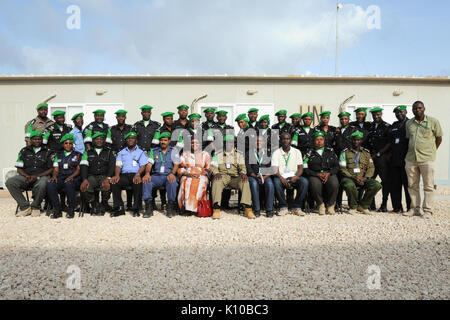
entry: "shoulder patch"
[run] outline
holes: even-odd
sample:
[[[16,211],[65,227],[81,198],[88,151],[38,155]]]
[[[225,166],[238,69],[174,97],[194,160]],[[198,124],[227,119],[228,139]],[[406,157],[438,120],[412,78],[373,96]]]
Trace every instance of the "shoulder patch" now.
[[[67,127],[71,129],[73,129],[73,126],[70,124],[66,124]]]
[[[367,149],[365,148],[361,148],[364,149],[362,150],[368,152],[369,153],[371,152]]]

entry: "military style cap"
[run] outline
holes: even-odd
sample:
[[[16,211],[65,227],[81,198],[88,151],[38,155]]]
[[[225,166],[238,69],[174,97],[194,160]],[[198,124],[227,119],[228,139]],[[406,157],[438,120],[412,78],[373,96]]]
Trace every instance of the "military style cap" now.
[[[125,140],[129,138],[130,137],[138,138],[137,137],[137,133],[135,132],[130,132],[126,135],[125,136]]]
[[[320,116],[321,118],[327,116],[329,117],[331,114],[331,112],[329,111],[325,111],[321,113]]]
[[[71,120],[74,120],[78,117],[84,117],[84,113],[78,113],[74,115]]]
[[[301,118],[302,115],[299,113],[295,113],[290,116],[291,119],[296,118]]]
[[[241,114],[234,120],[237,122],[243,120],[245,120],[247,122],[250,120],[248,119],[246,114]]]
[[[235,137],[232,135],[226,135],[223,140],[224,142],[233,140],[234,142]]]
[[[104,114],[107,112],[104,110],[98,109],[100,110],[96,110],[92,113],[95,114]]]
[[[254,112],[258,113],[259,111],[259,109],[255,108],[250,108],[252,109],[248,110],[248,113],[253,113]]]
[[[68,140],[72,140],[70,141],[74,142],[74,135],[72,134],[67,134],[65,135],[61,138],[60,143],[62,143]]]
[[[53,111],[52,116],[56,117],[57,116],[65,116],[65,111],[58,110],[54,112]]]
[[[37,104],[36,110],[39,110],[43,108],[47,108],[48,110],[48,104],[46,103],[42,103],[38,105]]]
[[[162,134],[161,132],[159,139],[166,138],[171,139],[171,133],[169,132],[163,132]]]
[[[275,114],[276,116],[283,115],[287,115],[287,111],[285,110],[281,110],[276,113]]]
[[[364,135],[362,132],[358,131],[355,132],[350,136],[354,139],[361,139],[365,136]]]
[[[97,137],[101,137],[106,138],[106,134],[101,132],[99,132],[95,133],[92,137],[92,140],[96,139]]]
[[[308,113],[303,114],[301,118],[304,119],[306,117],[311,117],[313,120],[314,116],[312,112],[308,112]]]
[[[43,132],[41,131],[32,131],[30,135],[30,139],[32,139],[34,137],[41,137],[43,136]]]
[[[225,117],[228,113],[228,111],[222,110],[219,111],[218,112],[217,110],[216,115],[225,115]]]
[[[145,111],[150,111],[154,108],[153,107],[148,105],[143,105],[145,106],[141,106],[140,109],[140,110]]]
[[[128,112],[125,110],[119,110],[114,113],[117,115],[126,115]]]
[[[381,112],[385,109],[378,107],[376,108],[374,108],[369,111],[372,113],[374,113]]]
[[[366,115],[367,113],[367,108],[360,107],[362,108],[358,108],[354,111],[355,113],[364,112]]]
[[[216,109],[211,107],[212,108],[208,108],[204,110],[204,113],[212,112],[216,112]]]
[[[270,116],[268,115],[264,115],[260,117],[259,121],[267,120],[270,124]]]
[[[190,109],[190,107],[186,105],[181,105],[177,107],[178,110],[182,109],[186,109],[186,110]]]
[[[403,110],[407,110],[407,106],[405,105],[400,105],[396,107],[393,112],[395,113],[397,111]]]
[[[314,138],[319,137],[325,137],[325,133],[321,131],[317,132],[316,131],[313,135]]]
[[[350,117],[351,117],[351,114],[348,112],[342,112],[340,113],[339,113],[338,117],[341,118],[345,116]]]
[[[174,113],[172,112],[164,112],[166,113],[162,113],[161,115],[163,118],[166,117],[173,117]]]
[[[190,120],[194,119],[194,118],[199,120],[201,119],[201,115],[196,113],[192,113],[194,114],[190,114],[188,118]]]

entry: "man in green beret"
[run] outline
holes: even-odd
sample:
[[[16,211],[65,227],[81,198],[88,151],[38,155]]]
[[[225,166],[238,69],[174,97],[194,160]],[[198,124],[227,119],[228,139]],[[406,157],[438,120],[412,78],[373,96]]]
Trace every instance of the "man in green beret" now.
[[[256,108],[252,108],[248,110],[248,117],[249,121],[248,123],[249,127],[250,127],[256,130],[258,129],[257,126],[258,112],[260,111]]]
[[[109,147],[112,143],[111,134],[111,130],[109,125],[105,121],[105,115],[106,111],[100,109],[93,112],[95,120],[89,124],[83,131],[84,140],[86,149],[89,150],[92,146],[92,138],[96,133],[100,132],[105,134],[106,138],[106,143]]]
[[[148,153],[151,149],[153,147],[154,137],[156,133],[162,125],[158,122],[151,120],[151,118],[153,107],[151,106],[145,105],[141,107],[140,106],[142,119],[134,124],[131,131],[137,133],[138,144],[139,148]]]
[[[34,217],[40,216],[41,205],[46,193],[46,184],[53,170],[53,154],[46,146],[42,144],[42,131],[32,131],[29,136],[31,145],[24,148],[20,151],[15,165],[18,175],[9,178],[5,183],[6,187],[19,206],[20,211],[16,216],[23,217],[31,215]],[[33,202],[31,204],[23,197],[23,190],[28,188],[32,189],[32,196]]]
[[[206,121],[202,123],[202,129],[205,131],[216,126],[217,123],[214,121],[216,109],[214,108],[207,108],[204,110],[205,118],[206,116]]]
[[[72,120],[74,125],[72,131],[69,133],[73,134],[74,138],[74,150],[79,153],[84,154],[85,148],[83,136],[82,129],[84,122],[84,114],[82,113],[77,113],[70,119]]]
[[[370,122],[366,121],[367,115],[367,109],[369,108],[365,108],[361,107],[362,108],[358,108],[354,111],[356,115],[356,121],[350,123],[351,126],[355,127],[359,131],[363,133],[364,135],[364,139],[362,145],[364,147],[368,147],[367,142],[368,135],[370,127]]]
[[[381,179],[382,189],[382,203],[377,212],[387,212],[387,203],[389,195],[390,182],[389,171],[389,163],[391,156],[390,150],[388,145],[389,143],[389,134],[390,124],[382,120],[382,115],[383,109],[377,107],[370,110],[374,121],[370,124],[367,142],[375,167],[375,172],[373,178],[374,180],[378,175]],[[371,206],[371,210],[376,210],[375,199]]]
[[[65,112],[58,110],[52,113],[55,123],[46,128],[43,133],[43,144],[48,146],[49,149],[53,152],[62,151],[63,148],[60,142],[61,138],[72,131],[72,126],[65,123]]]
[[[177,107],[179,118],[178,120],[174,122],[174,128],[177,129],[185,129],[187,130],[189,126],[188,116],[190,107],[186,105],[181,105]]]
[[[273,125],[271,129],[272,129],[272,131],[276,130],[281,137],[281,134],[285,132],[288,133],[290,132],[291,126],[290,124],[286,122],[287,115],[287,111],[285,110],[281,110],[276,113],[275,114],[276,117],[277,115],[278,123]]]
[[[210,146],[214,140],[215,134],[215,133],[219,131],[218,127],[217,122],[214,121],[216,109],[214,108],[208,108],[204,110],[205,118],[206,116],[206,121],[202,123],[201,128],[203,136],[202,145],[202,150],[208,151],[211,155],[211,151],[215,148],[212,146],[208,148],[209,144]]]
[[[226,124],[228,117],[228,112],[224,110],[221,110],[216,112],[217,120],[217,126],[221,133],[221,138],[219,142],[221,146],[223,142],[223,138],[227,135],[233,135],[234,137],[234,127]]]
[[[249,126],[249,120],[246,114],[240,114],[236,119],[237,124],[240,129],[236,137],[236,151],[244,155],[248,155],[250,147],[253,150],[256,146],[256,139],[257,133],[255,129]]]
[[[268,154],[270,157],[272,153],[271,146],[273,145],[277,145],[278,141],[278,136],[272,138],[272,131],[270,127],[270,115],[264,115],[260,117],[260,118],[257,125],[258,131],[257,133],[264,138],[264,144],[266,148]],[[274,141],[271,140],[274,139]]]
[[[362,148],[361,146],[364,136],[363,132],[357,131],[351,135],[352,141],[352,147],[342,151],[339,162],[342,176],[341,185],[348,197],[349,209],[348,213],[354,215],[357,211],[363,214],[369,215],[371,213],[368,209],[378,191],[381,189],[381,184],[372,178],[375,172],[375,168],[369,150]],[[358,193],[360,189],[364,189],[364,197],[358,202]]]
[[[31,146],[30,136],[31,132],[35,131],[39,131],[43,132],[46,128],[54,123],[54,121],[47,117],[48,113],[48,104],[46,103],[40,103],[36,108],[38,114],[37,117],[27,122],[25,126],[25,141],[27,146]]]
[[[302,154],[306,154],[307,151],[314,146],[313,135],[315,131],[311,126],[312,125],[314,116],[312,112],[309,112],[302,115],[301,117],[303,124],[301,127],[294,131],[292,131],[293,134],[291,143],[294,147],[302,152]]]

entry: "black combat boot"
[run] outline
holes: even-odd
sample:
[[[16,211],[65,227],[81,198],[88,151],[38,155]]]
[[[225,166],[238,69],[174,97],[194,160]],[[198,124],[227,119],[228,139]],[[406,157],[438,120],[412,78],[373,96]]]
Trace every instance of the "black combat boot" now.
[[[67,219],[73,219],[74,217],[75,208],[73,206],[69,206],[68,209],[66,216]]]
[[[101,204],[104,209],[105,212],[110,212],[112,211],[112,207],[109,205],[107,200],[102,200]],[[103,211],[102,213],[104,213]]]
[[[126,214],[125,211],[125,210],[124,206],[120,206],[117,208],[112,210],[111,213],[111,217],[118,217]]]
[[[62,212],[60,207],[58,208],[53,208],[52,213],[50,215],[50,219],[57,219],[62,217]]]
[[[153,216],[153,206],[152,201],[148,200],[145,203],[145,208],[146,206],[145,214],[144,212],[143,218],[149,218]]]

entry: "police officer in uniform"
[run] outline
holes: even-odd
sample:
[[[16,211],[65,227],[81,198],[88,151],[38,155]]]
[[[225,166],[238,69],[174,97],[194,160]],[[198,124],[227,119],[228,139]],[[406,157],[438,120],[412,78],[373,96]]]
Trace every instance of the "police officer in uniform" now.
[[[331,112],[329,111],[324,111],[319,115],[320,117],[320,121],[319,125],[314,128],[315,132],[324,132],[325,134],[325,146],[329,148],[333,148],[334,146],[336,134],[336,127],[329,125],[330,118]]]
[[[48,104],[46,103],[40,103],[36,108],[38,114],[36,118],[31,120],[26,123],[25,128],[25,137],[26,145],[29,146],[31,145],[30,134],[34,131],[39,131],[44,132],[46,128],[54,123],[54,121],[47,117],[48,111]]]
[[[95,121],[90,123],[84,130],[83,133],[85,145],[87,150],[91,149],[92,143],[92,138],[96,133],[100,132],[105,134],[106,139],[106,143],[109,147],[112,143],[111,134],[111,130],[108,124],[104,122],[105,116],[106,111],[102,110],[96,110],[93,112]]]
[[[382,189],[382,203],[378,211],[379,212],[387,212],[387,200],[388,202],[390,184],[389,177],[389,164],[391,156],[388,148],[384,148],[389,144],[389,136],[388,138],[390,124],[382,120],[382,108],[375,108],[370,111],[374,120],[371,124],[369,131],[368,143],[369,147],[375,167],[375,172],[373,178],[374,180],[379,175],[381,179]],[[375,200],[371,206],[371,210],[376,210]]]
[[[278,123],[273,125],[272,128],[272,130],[278,130],[279,135],[281,136],[282,133],[289,133],[291,126],[290,124],[286,122],[287,115],[287,111],[285,110],[280,110],[274,115],[277,116],[278,122]]]
[[[369,215],[370,211],[368,209],[376,194],[381,188],[381,184],[372,178],[375,171],[375,167],[369,150],[362,148],[361,145],[364,137],[362,132],[358,131],[352,134],[352,146],[350,149],[346,149],[341,153],[339,161],[342,177],[341,184],[348,197],[349,207],[348,214],[355,214],[357,211],[363,214]],[[364,195],[362,199],[358,201],[358,192],[361,187],[364,191]]]
[[[33,131],[29,137],[32,144],[24,148],[20,151],[15,165],[19,174],[8,179],[5,184],[11,195],[17,202],[20,210],[17,216],[22,217],[32,215],[34,218],[40,216],[41,203],[45,196],[46,192],[46,184],[53,170],[52,153],[45,145],[42,145],[42,131]],[[33,201],[30,205],[23,195],[22,191],[27,187],[32,187],[32,195]]]
[[[174,129],[188,129],[189,125],[188,116],[190,107],[186,105],[181,105],[177,107],[179,118],[178,120],[174,122]]]
[[[68,124],[65,124],[65,111],[56,111],[51,115],[54,117],[55,123],[49,126],[43,133],[43,144],[48,146],[49,149],[54,152],[61,151],[63,148],[60,142],[61,138],[72,131],[72,126]]]
[[[349,125],[349,121],[351,114],[347,112],[342,112],[338,115],[340,122],[340,127],[336,128],[336,135],[335,140],[334,149],[337,155],[340,156],[341,152],[345,149],[351,148],[351,135],[358,130],[350,124]]]
[[[205,116],[207,120],[203,122],[201,126],[203,133],[202,150],[206,150],[207,146],[211,144],[214,140],[214,130],[217,129],[217,122],[214,121],[215,113],[216,109],[214,108],[208,108],[204,110]]]
[[[100,132],[93,135],[93,147],[85,152],[80,163],[81,173],[81,178],[82,182],[80,188],[84,198],[91,209],[91,215],[104,215],[106,210],[103,203],[109,199],[111,194],[110,185],[110,180],[114,173],[116,158],[113,151],[105,145],[105,134]],[[103,200],[101,205],[95,197],[95,189],[101,188],[101,197]]]
[[[62,191],[66,197],[67,195],[68,209],[66,217],[70,219],[74,218],[74,214],[76,198],[76,192],[79,188],[81,182],[80,179],[80,162],[82,157],[81,153],[74,151],[74,139],[73,134],[65,134],[60,140],[64,150],[56,152],[53,164],[54,169],[52,176],[48,181],[46,189],[49,198],[53,208],[50,219],[57,219],[62,217],[62,209],[60,200],[58,196]]]
[[[298,130],[298,134],[294,133],[292,140],[296,142],[297,146],[295,147],[300,150],[304,155],[311,148],[315,147],[314,146],[313,138],[314,130],[311,126],[313,119],[313,113],[309,112],[302,115],[303,126]],[[294,147],[296,143],[294,142]]]
[[[277,139],[277,143],[276,144],[272,144],[272,131],[270,127],[270,116],[268,115],[264,115],[260,117],[260,118],[257,125],[257,132],[258,136],[262,136],[264,140],[264,144],[266,149],[267,155],[270,156],[272,155],[272,145],[274,145],[275,150],[277,149],[278,145],[278,136]]]
[[[84,140],[83,135],[83,129],[82,129],[84,122],[84,118],[83,120],[84,114],[82,113],[78,113],[73,116],[71,120],[73,121],[74,126],[71,132],[69,133],[73,134],[74,138],[74,150],[81,153],[82,154],[84,154],[85,148]]]
[[[367,148],[368,147],[367,143],[368,135],[370,128],[371,123],[367,121],[366,122],[367,114],[367,108],[358,108],[354,111],[356,115],[356,121],[350,123],[351,126],[355,127],[358,131],[362,132],[364,136],[364,140],[363,141],[362,146]]]
[[[258,128],[258,123],[257,118],[258,120],[258,114],[259,110],[256,108],[252,108],[248,110],[248,117],[249,121],[248,123],[249,127],[253,128],[255,130],[259,129]]]
[[[151,120],[151,116],[153,107],[148,105],[143,105],[145,106],[140,107],[142,119],[134,124],[131,131],[137,133],[138,142],[137,142],[140,149],[148,153],[151,150],[154,137],[156,131],[160,128],[161,124],[158,122]]]
[[[303,116],[299,113],[295,113],[290,116],[291,122],[291,127],[289,133],[291,135],[292,139],[291,145],[296,148],[298,148],[298,140],[299,134],[301,131],[302,126],[301,125],[301,116]]]
[[[237,122],[240,129],[236,137],[236,148],[237,152],[242,153],[246,158],[248,155],[248,151],[252,146],[252,150],[256,148],[256,130],[250,127],[248,124],[249,119],[247,118],[246,114],[241,114],[234,120]]]

